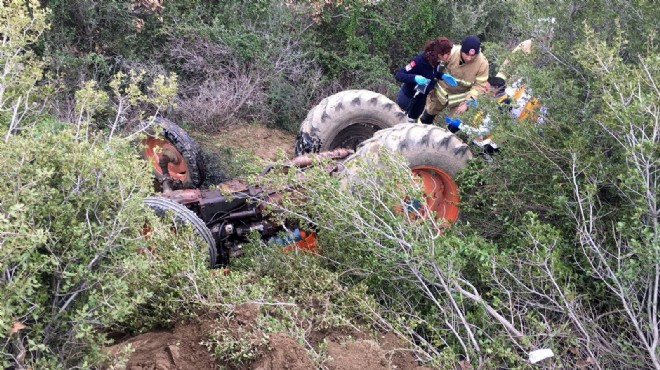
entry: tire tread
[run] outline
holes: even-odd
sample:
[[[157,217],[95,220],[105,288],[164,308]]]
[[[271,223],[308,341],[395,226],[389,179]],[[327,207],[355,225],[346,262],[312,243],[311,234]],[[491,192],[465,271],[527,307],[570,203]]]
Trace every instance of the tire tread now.
[[[171,211],[177,221],[191,226],[197,235],[201,237],[205,241],[208,246],[209,256],[209,266],[213,268],[217,260],[217,252],[215,240],[211,232],[202,220],[192,211],[186,207],[168,198],[156,197],[146,197],[143,202],[152,209],[160,217],[166,217],[166,212]]]
[[[346,90],[327,97],[309,111],[305,119],[302,123],[296,140],[295,153],[299,155],[335,149],[331,147],[334,139],[340,135],[341,131],[360,121],[359,117],[368,120],[368,124],[376,127],[375,132],[381,129],[391,127],[406,120],[405,113],[398,108],[390,99],[381,94],[366,90]]]

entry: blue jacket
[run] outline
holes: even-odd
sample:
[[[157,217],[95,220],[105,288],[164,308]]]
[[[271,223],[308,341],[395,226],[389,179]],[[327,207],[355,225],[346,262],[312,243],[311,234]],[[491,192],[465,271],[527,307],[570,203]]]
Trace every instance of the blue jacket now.
[[[417,74],[431,80],[425,91],[428,92],[432,91],[437,82],[435,79],[441,77],[444,68],[442,68],[440,63],[435,68],[431,66],[424,56],[424,52],[413,58],[405,67],[401,68],[396,72],[395,77],[396,80],[403,83],[400,90],[409,98],[413,97],[415,93],[414,89],[416,85],[414,78]]]

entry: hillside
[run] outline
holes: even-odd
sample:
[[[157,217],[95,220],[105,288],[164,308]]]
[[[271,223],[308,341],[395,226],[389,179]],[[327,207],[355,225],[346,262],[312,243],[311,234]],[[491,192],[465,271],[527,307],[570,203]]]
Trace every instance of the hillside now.
[[[498,1],[378,0],[223,0],[7,0],[0,3],[0,150],[5,178],[0,183],[0,364],[7,369],[307,368],[324,369],[532,369],[660,369],[660,63],[657,36],[660,7],[647,0]],[[337,149],[333,156],[291,162],[295,148],[297,154]]]
[[[300,338],[284,333],[265,334],[257,325],[257,316],[268,310],[263,304],[250,302],[234,306],[228,316],[221,318],[206,318],[203,313],[199,319],[192,323],[180,322],[171,329],[150,331],[128,339],[122,339],[119,343],[107,349],[114,357],[129,345],[133,351],[125,362],[126,369],[133,370],[170,369],[184,370],[226,368],[244,368],[266,370],[284,369],[299,370],[322,368],[338,370],[363,368],[369,370],[399,369],[404,370],[425,370],[430,369],[419,365],[405,343],[391,333],[379,333],[373,334],[354,328],[329,329],[308,328],[303,339],[308,342],[304,346],[299,343]],[[230,355],[240,358],[227,361],[216,361],[212,350],[207,347],[208,339],[214,332],[225,330],[235,340],[252,341],[253,348],[247,353],[240,352],[240,348],[231,348],[236,352]],[[246,359],[255,359],[247,365],[239,366]],[[319,352],[314,355],[309,354],[310,347]]]

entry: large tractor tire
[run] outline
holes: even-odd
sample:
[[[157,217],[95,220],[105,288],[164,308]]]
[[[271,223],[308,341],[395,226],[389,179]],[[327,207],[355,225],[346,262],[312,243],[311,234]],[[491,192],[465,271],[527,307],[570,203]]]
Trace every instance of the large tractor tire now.
[[[372,137],[376,131],[393,126],[406,121],[405,113],[392,101],[383,95],[367,90],[348,90],[333,95],[324,99],[316,106],[310,110],[306,118],[302,123],[297,136],[295,147],[296,155],[321,152],[339,148],[355,149],[359,143]]]
[[[359,145],[355,153],[345,161],[346,166],[350,166],[350,162],[356,158],[368,156],[377,159],[382,147],[400,153],[406,160],[413,173],[421,179],[426,197],[428,209],[434,214],[435,218],[455,222],[458,218],[460,201],[458,187],[454,179],[455,175],[466,166],[472,155],[467,145],[446,129],[432,125],[404,123],[387,129],[378,131],[373,137]]]
[[[185,189],[198,188],[204,181],[206,174],[202,154],[194,140],[182,129],[174,123],[164,118],[155,118],[150,128],[146,131],[147,135],[142,141],[142,155],[151,165],[157,179],[162,178],[163,172],[159,164],[160,158],[165,155],[171,158],[171,162],[167,165],[167,169],[174,182],[174,189]]]
[[[167,217],[169,211],[174,219],[174,227],[190,226],[195,234],[201,238],[205,243],[208,250],[209,262],[209,268],[215,267],[217,260],[217,252],[215,240],[211,232],[205,224],[194,212],[182,205],[168,198],[156,197],[146,197],[144,203],[148,206],[161,218]]]

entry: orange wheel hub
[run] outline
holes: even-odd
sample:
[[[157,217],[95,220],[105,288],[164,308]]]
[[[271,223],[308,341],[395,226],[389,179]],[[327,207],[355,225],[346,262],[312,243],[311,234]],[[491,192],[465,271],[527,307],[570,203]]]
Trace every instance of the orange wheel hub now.
[[[412,168],[412,172],[421,179],[428,209],[433,213],[435,218],[444,219],[451,222],[455,222],[458,218],[460,197],[459,199],[458,187],[452,177],[445,171],[436,167],[428,166],[417,166]]]
[[[160,158],[167,156],[170,160],[167,167],[169,174],[173,179],[183,181],[188,178],[188,165],[179,151],[176,147],[166,140],[152,137],[147,137],[143,142],[145,153],[145,155],[155,170],[159,175],[163,175],[159,162]]]

